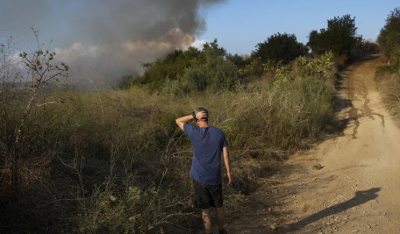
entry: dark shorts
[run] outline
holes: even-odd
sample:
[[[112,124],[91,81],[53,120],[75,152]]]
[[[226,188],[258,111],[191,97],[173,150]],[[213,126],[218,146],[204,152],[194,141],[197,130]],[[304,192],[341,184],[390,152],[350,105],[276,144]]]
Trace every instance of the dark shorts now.
[[[222,188],[222,184],[218,185],[205,185],[195,180],[193,180],[194,192],[195,192],[194,201],[194,206],[197,208],[203,209],[207,209],[211,206],[212,207],[219,208],[223,206]]]

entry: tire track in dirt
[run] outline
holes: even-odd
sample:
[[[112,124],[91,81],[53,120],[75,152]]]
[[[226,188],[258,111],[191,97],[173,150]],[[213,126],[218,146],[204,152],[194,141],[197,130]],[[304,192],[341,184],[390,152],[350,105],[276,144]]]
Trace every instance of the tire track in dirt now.
[[[284,211],[290,210],[291,216],[279,233],[399,233],[400,223],[396,221],[400,214],[399,208],[400,198],[398,194],[400,190],[400,147],[397,142],[400,136],[400,131],[394,125],[380,101],[380,97],[374,80],[375,68],[378,63],[377,56],[372,56],[352,65],[343,74],[343,79],[338,92],[338,98],[342,99],[342,103],[348,103],[348,106],[339,106],[338,120],[346,123],[342,136],[333,138],[325,141],[309,152],[309,157],[323,166],[322,170],[305,170],[304,175],[291,175],[308,177],[302,182],[290,185],[304,187],[298,192],[295,200],[286,204]],[[302,207],[308,207],[307,212]]]
[[[369,56],[353,64],[341,73],[342,77],[337,91],[338,109],[336,118],[342,126],[343,132],[333,136],[317,145],[312,149],[292,157],[286,164],[281,174],[269,179],[268,184],[251,197],[246,215],[240,219],[230,223],[231,227],[231,233],[296,233],[303,234],[316,233],[320,234],[329,233],[361,233],[365,234],[374,233],[400,233],[400,224],[397,220],[400,215],[400,157],[400,131],[393,123],[380,101],[380,97],[374,80],[375,68],[379,63],[378,56]]]

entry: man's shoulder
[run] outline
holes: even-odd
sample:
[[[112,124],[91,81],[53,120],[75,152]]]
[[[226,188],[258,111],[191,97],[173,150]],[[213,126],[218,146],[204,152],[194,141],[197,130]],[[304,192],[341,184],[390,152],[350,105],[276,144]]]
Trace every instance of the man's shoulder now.
[[[214,126],[210,126],[210,130],[215,133],[217,133],[223,135],[224,135],[224,133],[221,128],[216,127]]]
[[[191,130],[193,130],[194,126],[190,124],[186,123],[184,123],[183,128],[183,129],[185,132]]]
[[[200,128],[191,124],[185,123],[183,127],[184,132],[187,133],[198,133],[200,130]]]
[[[215,131],[219,131],[223,132],[222,129],[211,125],[209,128]]]

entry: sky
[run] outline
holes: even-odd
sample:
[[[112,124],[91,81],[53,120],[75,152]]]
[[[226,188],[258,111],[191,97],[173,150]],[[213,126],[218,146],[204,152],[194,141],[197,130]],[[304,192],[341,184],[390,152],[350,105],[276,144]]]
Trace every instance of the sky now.
[[[363,36],[364,39],[375,42],[380,31],[384,25],[388,14],[397,7],[400,7],[400,2],[392,0],[338,0],[334,1],[318,0],[305,0],[301,1],[295,0],[231,0],[207,10],[205,14],[207,25],[207,29],[205,33],[201,35],[201,39],[211,41],[216,37],[220,45],[222,46],[230,53],[247,54],[251,54],[257,44],[265,41],[272,35],[278,33],[283,33],[294,34],[299,42],[306,44],[308,41],[308,35],[313,30],[319,30],[323,28],[327,28],[327,20],[334,19],[334,17],[341,17],[347,14],[354,18],[358,34]]]
[[[250,55],[258,43],[262,43],[275,33],[283,33],[294,34],[299,42],[307,44],[309,32],[327,27],[327,20],[349,14],[354,18],[358,34],[371,41],[375,41],[388,16],[396,7],[400,7],[400,2],[392,0],[339,0],[333,1],[309,0],[143,0],[0,0],[0,43],[6,41],[9,36],[13,36],[17,50],[29,52],[36,49],[36,40],[31,27],[38,32],[39,42],[57,53],[56,60],[66,62],[71,68],[71,76],[79,78],[89,75],[94,77],[103,76],[112,81],[117,81],[122,75],[131,75],[143,72],[142,64],[153,61],[176,49],[184,49],[191,45],[201,47],[202,43],[216,39],[219,45],[231,54]]]

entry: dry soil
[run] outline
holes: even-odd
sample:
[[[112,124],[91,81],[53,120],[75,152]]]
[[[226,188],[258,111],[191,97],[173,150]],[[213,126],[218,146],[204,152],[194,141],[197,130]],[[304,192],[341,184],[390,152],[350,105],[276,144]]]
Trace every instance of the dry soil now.
[[[373,233],[393,234],[400,232],[400,130],[395,125],[382,104],[374,79],[375,69],[379,62],[378,55],[366,57],[353,64],[341,73],[340,83],[337,93],[338,106],[337,119],[342,125],[342,131],[318,144],[310,150],[301,153],[288,160],[282,173],[270,179],[269,184],[251,196],[246,215],[238,219],[234,219],[229,222],[229,229],[231,234],[248,233],[304,233],[360,233],[364,234]]]

